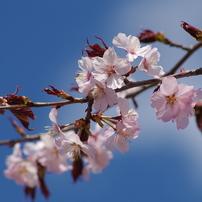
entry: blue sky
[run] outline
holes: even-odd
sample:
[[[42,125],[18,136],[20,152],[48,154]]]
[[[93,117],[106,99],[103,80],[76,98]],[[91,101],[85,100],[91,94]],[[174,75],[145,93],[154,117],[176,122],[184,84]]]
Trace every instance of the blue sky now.
[[[97,42],[93,35],[103,38],[107,45],[112,46],[111,40],[121,31],[127,35],[137,35],[143,28],[158,31],[162,30],[169,39],[188,46],[197,43],[180,26],[180,21],[185,21],[201,29],[201,10],[202,2],[198,0],[186,1],[181,0],[159,1],[138,1],[132,0],[124,1],[120,0],[104,1],[93,0],[85,1],[77,0],[73,1],[65,0],[38,0],[32,1],[26,0],[14,1],[8,0],[0,2],[0,62],[1,76],[0,83],[1,87],[0,96],[14,92],[16,86],[23,86],[18,95],[25,95],[33,101],[58,101],[56,97],[45,94],[42,90],[50,84],[67,92],[74,83],[75,73],[78,69],[77,61],[82,58],[82,50],[86,44],[86,36],[92,44]],[[95,201],[99,202],[108,201],[114,201],[118,202],[127,201],[131,202],[170,201],[197,202],[202,200],[202,139],[201,134],[197,128],[194,117],[190,119],[190,125],[184,130],[178,131],[174,123],[163,123],[155,119],[155,112],[150,106],[150,97],[153,90],[148,90],[137,97],[139,118],[141,129],[139,137],[130,144],[130,151],[124,154],[114,151],[114,157],[109,166],[99,175],[91,175],[91,180],[87,182],[83,180],[74,184],[68,171],[60,176],[53,173],[46,176],[46,180],[51,193],[48,202],[59,201],[67,201],[76,202]],[[1,171],[0,177],[1,183],[1,200],[10,202],[15,201],[24,201],[23,186],[17,186],[14,181],[6,179]],[[176,63],[185,52],[172,47],[168,47],[156,42],[153,46],[157,48],[161,54],[160,64],[166,71]],[[70,123],[83,116],[86,105],[65,106],[60,112],[58,119],[60,124]],[[44,132],[44,126],[51,125],[48,115],[50,108],[34,109],[37,119],[31,122],[30,127],[37,127],[37,129],[29,134]],[[12,127],[7,117],[11,113],[7,112],[1,118],[0,130],[2,140],[19,137]],[[201,67],[201,49],[182,66],[186,69],[195,69]],[[0,164],[0,170],[5,170],[5,159],[13,150],[1,145]],[[201,76],[192,78],[180,79],[179,82],[184,82],[197,88],[201,88]],[[140,72],[134,75],[135,80],[151,79]],[[38,189],[36,201],[46,201]],[[114,109],[110,109],[105,115],[114,113]],[[73,96],[82,97],[79,93],[72,93]]]

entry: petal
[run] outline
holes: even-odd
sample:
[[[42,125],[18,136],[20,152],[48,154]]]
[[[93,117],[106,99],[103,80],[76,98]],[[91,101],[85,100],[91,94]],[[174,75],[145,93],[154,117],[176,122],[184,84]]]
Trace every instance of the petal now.
[[[127,47],[129,43],[129,39],[128,38],[125,34],[121,33],[118,34],[118,35],[114,37],[112,42],[114,46],[118,47],[119,48],[126,49],[126,47]]]
[[[126,59],[118,59],[116,64],[114,68],[115,72],[120,75],[124,75],[128,73],[131,69],[131,63]]]
[[[95,157],[97,153],[97,152],[94,147],[93,147],[90,145],[84,143],[81,147],[81,150],[89,156],[89,157],[94,158],[95,158]]]
[[[121,88],[124,84],[124,80],[122,76],[116,74],[112,74],[108,77],[107,82],[107,87],[110,88],[114,89],[119,88]]]
[[[160,110],[164,105],[165,107],[166,101],[166,97],[159,91],[154,93],[153,94],[151,98],[152,104],[151,102],[151,107],[156,108],[158,110]]]
[[[49,117],[51,121],[52,122],[56,124],[57,124],[57,119],[56,118],[58,114],[58,110],[54,107],[53,107],[50,112],[49,115]]]
[[[123,116],[127,115],[129,110],[129,102],[125,97],[124,99],[119,97],[118,99],[118,103],[121,114]]]
[[[117,136],[116,139],[115,143],[116,145],[117,150],[121,152],[121,153],[125,153],[125,152],[129,151],[129,146],[126,141],[125,138],[119,135],[115,135]]]
[[[162,94],[167,95],[167,96],[176,92],[177,89],[176,89],[178,85],[178,83],[175,77],[171,76],[170,76],[163,78],[162,83],[160,87],[160,92],[161,90]]]
[[[105,51],[105,52],[103,56],[104,63],[107,65],[111,66],[115,66],[118,59],[117,56],[116,51],[115,53],[114,48],[110,47]]]

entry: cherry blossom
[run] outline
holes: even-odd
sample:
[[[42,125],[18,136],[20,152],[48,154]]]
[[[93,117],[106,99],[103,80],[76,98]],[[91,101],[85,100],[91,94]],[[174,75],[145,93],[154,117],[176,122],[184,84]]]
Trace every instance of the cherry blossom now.
[[[89,144],[93,145],[97,153],[95,157],[96,158],[85,158],[85,162],[89,163],[88,164],[85,169],[87,173],[85,175],[88,173],[88,175],[86,176],[90,176],[88,172],[91,171],[96,174],[102,172],[103,168],[107,167],[109,164],[110,159],[113,157],[112,152],[106,149],[105,145],[104,144],[106,143],[107,139],[103,134],[102,128],[97,124],[96,123],[95,129],[92,133],[92,134],[89,138]],[[85,177],[88,179],[90,177]]]
[[[49,115],[49,117],[52,123],[52,127],[50,129],[48,134],[54,139],[58,137],[58,135],[62,132],[59,127],[57,121],[58,109],[55,107],[53,107],[50,112]]]
[[[155,78],[157,78],[161,76],[163,76],[164,72],[162,67],[160,66],[156,66],[159,60],[160,56],[160,54],[157,50],[157,48],[154,48],[152,49],[145,54],[144,58],[143,58],[138,66],[138,69],[144,71],[147,75],[152,76]]]
[[[95,71],[92,73],[95,79],[103,83],[106,83],[106,86],[113,89],[120,88],[124,85],[124,80],[123,75],[127,74],[130,70],[131,69],[131,65],[128,61],[127,59],[118,58],[116,53],[114,50],[114,48],[109,47],[105,52],[103,56],[104,57],[98,57],[94,58],[93,64],[96,71]]]
[[[196,102],[202,99],[202,91],[199,90],[201,89],[196,90],[192,89],[194,88],[193,86],[189,86],[185,84],[178,84],[176,78],[172,76],[168,76],[168,77],[163,78],[162,83],[160,87],[160,91],[154,92],[150,100],[152,101],[151,106],[156,109],[156,115],[158,120],[162,120],[163,122],[167,122],[171,120],[176,122],[177,124],[177,128],[179,129],[183,129],[187,127],[189,122],[189,116],[193,115],[194,113],[194,109],[193,107],[195,106]]]
[[[37,166],[35,161],[32,161],[32,159],[26,159],[28,160],[22,159],[22,153],[20,149],[20,145],[18,142],[14,147],[14,149],[13,154],[12,154],[8,157],[6,162],[8,167],[5,171],[4,169],[4,174],[7,178],[15,180],[17,184],[24,185],[33,188],[39,185],[37,170]]]
[[[122,122],[127,126],[133,125],[134,126],[137,120],[138,116],[138,114],[133,108],[129,109],[129,101],[125,98],[123,98],[119,97],[118,100],[118,105],[119,107],[117,109],[118,114],[122,115],[121,116]]]
[[[127,36],[123,33],[119,33],[118,35],[114,37],[112,42],[114,46],[124,49],[128,53],[127,56],[126,56],[129,62],[133,62],[138,56],[144,57],[145,54],[151,49],[151,45],[148,45],[144,47],[140,48],[141,47],[139,39],[136,37],[131,35]]]
[[[76,81],[79,86],[84,84],[86,82],[90,80],[92,70],[94,69],[92,61],[89,57],[82,57],[82,59],[78,61],[78,65],[80,69],[81,68],[82,71],[78,72],[78,76],[76,77]]]
[[[108,106],[112,106],[117,103],[117,96],[114,90],[107,87],[103,84],[95,79],[91,79],[91,81],[90,82],[86,82],[83,86],[80,86],[79,91],[83,93],[86,96],[91,96],[94,100],[94,106],[95,110],[99,111],[105,111]]]
[[[71,154],[75,160],[76,159],[80,156],[81,156],[81,151],[88,155],[89,157],[94,158],[95,158],[96,154],[96,150],[90,145],[86,142],[81,142],[81,141],[78,135],[73,132],[72,133],[72,134],[65,138],[61,140],[61,147],[58,149],[61,155]]]
[[[106,148],[110,149],[112,152],[115,146],[119,152],[123,153],[129,150],[129,145],[126,143],[130,141],[127,139],[133,139],[137,138],[140,130],[140,126],[137,123],[137,121],[138,115],[136,111],[132,109],[129,109],[129,103],[127,99],[118,98],[118,103],[119,107],[117,110],[118,112],[121,116],[121,120],[116,124],[115,128],[113,128],[109,127],[105,132],[105,135],[108,139],[106,144]],[[115,133],[113,132],[117,132],[115,136],[111,136]]]
[[[72,167],[67,164],[67,159],[66,155],[65,157],[60,155],[58,149],[53,140],[52,140],[46,135],[42,134],[41,137],[41,141],[39,141],[35,143],[26,143],[24,146],[23,152],[28,156],[33,158],[37,160],[40,164],[47,168],[48,170],[52,172],[57,172],[55,173],[60,174],[66,171]]]

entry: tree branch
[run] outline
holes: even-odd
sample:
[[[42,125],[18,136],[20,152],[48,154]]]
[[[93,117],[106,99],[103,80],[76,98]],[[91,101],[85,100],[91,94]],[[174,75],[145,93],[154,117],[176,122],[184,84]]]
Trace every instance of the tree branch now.
[[[14,105],[0,106],[0,110],[6,109],[9,110],[19,108],[29,108],[34,107],[38,108],[39,107],[56,106],[62,106],[71,104],[80,103],[85,103],[89,102],[88,98],[74,98],[74,100],[72,101],[66,101],[50,102],[46,102],[48,103],[42,102],[33,102],[29,104],[20,106],[21,105]]]
[[[14,144],[23,142],[30,141],[39,140],[40,138],[40,134],[36,134],[38,135],[26,135],[24,138],[12,140],[8,140],[0,141],[0,147],[2,145],[6,145],[13,146]]]
[[[120,92],[124,90],[130,89],[131,88],[140,86],[144,86],[143,88],[146,88],[143,90],[147,90],[146,89],[151,87],[157,84],[165,77],[167,76],[165,76],[160,78],[147,80],[134,82],[128,82],[126,85],[119,89],[116,89],[116,92]],[[186,77],[200,75],[202,74],[202,68],[198,68],[200,69],[190,70],[188,70],[184,72],[176,74],[173,74],[173,75],[176,79]],[[140,92],[138,91],[133,94],[130,95],[136,95],[137,92]],[[127,98],[131,97],[133,97],[128,95]],[[142,89],[140,90],[142,93]],[[145,86],[147,85],[148,85],[150,86]]]

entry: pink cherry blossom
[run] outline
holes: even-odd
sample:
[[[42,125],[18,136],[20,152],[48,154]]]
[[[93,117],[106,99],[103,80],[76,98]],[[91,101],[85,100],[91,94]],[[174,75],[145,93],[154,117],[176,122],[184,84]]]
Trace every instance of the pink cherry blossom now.
[[[129,62],[133,62],[138,56],[144,57],[145,53],[149,51],[151,48],[150,44],[144,47],[140,48],[140,42],[138,38],[134,36],[129,35],[129,36],[124,35],[126,34],[120,33],[118,35],[114,37],[112,42],[114,46],[124,49],[128,53],[127,56],[126,56]]]
[[[60,174],[66,171],[72,167],[67,164],[67,159],[66,155],[65,157],[60,155],[58,149],[55,144],[54,141],[49,138],[50,137],[42,133],[41,137],[41,141],[39,141],[35,143],[26,143],[24,146],[23,152],[28,156],[35,159],[36,160],[42,165],[52,172],[57,172],[55,173]]]
[[[123,123],[127,126],[135,125],[137,121],[138,115],[138,114],[133,108],[129,109],[129,101],[125,98],[123,98],[119,97],[118,100],[118,105],[119,107],[117,109],[118,114],[121,115],[121,119]]]
[[[125,59],[118,58],[116,53],[113,48],[109,47],[105,52],[103,56],[104,57],[96,57],[93,62],[95,70],[97,70],[92,73],[95,79],[103,83],[106,83],[106,86],[113,89],[120,88],[124,85],[124,80],[123,75],[127,74],[130,70],[131,68],[131,64],[127,61],[129,60]]]
[[[127,143],[130,141],[127,139],[133,139],[137,138],[140,130],[140,125],[137,124],[137,120],[138,116],[137,112],[133,109],[129,109],[129,101],[125,98],[120,98],[119,96],[118,101],[119,108],[117,110],[118,114],[122,117],[119,119],[121,119],[115,126],[115,128],[113,128],[109,127],[105,132],[105,137],[109,138],[108,139],[107,142],[106,147],[112,151],[114,151],[113,150],[115,146],[119,152],[123,153],[129,150],[129,147]],[[113,132],[117,132],[115,136],[111,136],[115,133]]]
[[[129,145],[127,144],[129,141],[129,139],[133,139],[137,138],[140,130],[140,127],[135,121],[132,125],[132,122],[128,122],[126,126],[123,122],[120,122],[116,124],[116,130],[110,127],[105,131],[105,135],[108,139],[106,144],[106,148],[112,151],[114,150],[114,147],[116,147],[118,151],[119,151],[122,153],[129,151]],[[111,136],[115,133],[113,132],[117,132],[115,136]]]
[[[110,160],[113,156],[111,151],[107,150],[104,144],[105,144],[107,139],[103,134],[102,128],[97,124],[94,131],[92,131],[92,135],[90,136],[88,141],[89,143],[89,144],[93,145],[96,150],[97,154],[96,154],[95,158],[85,158],[86,163],[88,163],[87,168],[85,168],[89,171],[87,172],[92,171],[92,173],[98,173],[102,172],[103,169],[109,165],[109,162]]]
[[[92,61],[89,57],[82,57],[82,59],[78,61],[78,65],[81,69],[83,71],[78,72],[78,76],[76,77],[76,81],[78,85],[79,86],[83,85],[86,82],[90,80],[92,70],[94,69]]]
[[[61,155],[71,154],[75,160],[77,158],[81,155],[81,151],[88,155],[89,157],[94,158],[95,158],[96,154],[96,150],[90,145],[86,142],[81,142],[81,141],[78,135],[73,132],[72,133],[69,137],[62,140],[61,143],[61,147],[58,149]]]
[[[160,91],[154,92],[150,100],[152,101],[151,106],[156,109],[157,120],[158,119],[164,121],[162,122],[167,122],[171,120],[176,122],[177,124],[177,128],[179,129],[183,129],[187,127],[189,122],[189,116],[193,115],[194,111],[194,107],[197,101],[199,101],[202,97],[202,93],[199,88],[199,90],[195,90],[194,91],[193,86],[189,86],[185,84],[178,84],[176,78],[172,76],[168,76],[168,77],[163,78],[162,83],[160,87]]]
[[[114,90],[107,87],[105,85],[98,81],[92,78],[90,82],[86,82],[84,85],[79,87],[79,91],[83,93],[86,96],[92,96],[92,97],[94,100],[94,106],[95,110],[100,111],[105,111],[108,106],[112,106],[117,103],[117,96]]]
[[[39,185],[38,176],[37,171],[38,173],[36,162],[30,159],[24,160],[26,159],[22,159],[22,153],[20,149],[20,145],[18,142],[14,147],[14,149],[13,154],[12,154],[7,158],[7,162],[6,162],[8,167],[5,171],[4,169],[4,174],[7,178],[15,180],[17,184],[24,185],[33,188]]]
[[[60,146],[61,141],[60,139],[64,137],[64,135],[59,126],[58,125],[57,121],[58,109],[55,107],[53,107],[50,112],[49,115],[49,117],[52,123],[52,128],[51,126],[48,133],[47,134],[52,138],[50,139],[54,139],[55,143],[59,148]]]
[[[156,66],[158,62],[160,57],[160,53],[157,50],[157,48],[154,48],[152,49],[146,53],[144,57],[141,61],[138,67],[138,69],[144,71],[147,75],[152,76],[156,78],[161,77],[159,76],[163,76],[164,72],[162,67],[160,66]]]
[[[108,128],[105,132],[105,136],[108,137],[109,137],[106,144],[106,148],[112,151],[114,151],[114,147],[116,147],[118,151],[122,152],[120,153],[124,153],[128,151],[129,151],[129,146],[126,141],[127,141],[127,139],[121,135],[118,134],[114,136],[111,135],[113,135],[115,131],[111,128]]]

